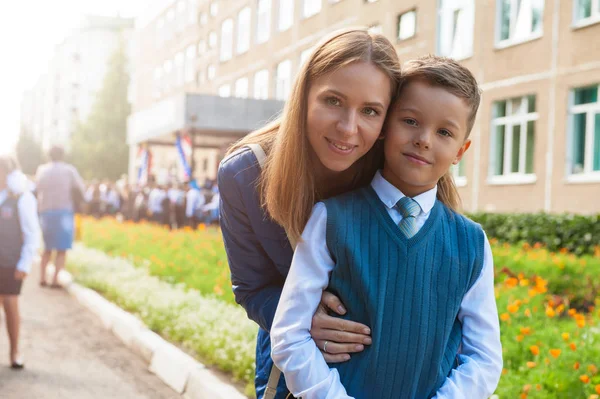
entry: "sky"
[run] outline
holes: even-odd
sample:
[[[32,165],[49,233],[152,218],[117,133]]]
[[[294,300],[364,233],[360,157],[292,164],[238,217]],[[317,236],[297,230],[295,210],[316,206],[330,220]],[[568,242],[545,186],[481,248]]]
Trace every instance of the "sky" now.
[[[1,54],[0,69],[0,154],[11,153],[18,138],[20,122],[20,106],[23,92],[33,87],[41,75],[46,71],[55,46],[61,42],[86,14],[131,17],[137,16],[149,2],[148,0],[20,0],[16,1],[4,1],[0,3],[0,50]]]

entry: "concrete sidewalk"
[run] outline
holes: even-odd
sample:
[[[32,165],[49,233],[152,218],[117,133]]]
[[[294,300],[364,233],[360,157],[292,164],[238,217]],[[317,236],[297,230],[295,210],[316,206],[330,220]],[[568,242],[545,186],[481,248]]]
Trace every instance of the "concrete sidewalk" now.
[[[109,331],[103,328],[100,320],[76,301],[65,291],[39,287],[39,268],[36,264],[31,274],[26,280],[20,300],[22,321],[21,332],[21,350],[27,367],[21,371],[13,371],[8,367],[9,353],[3,310],[0,325],[0,398],[5,399],[22,399],[26,398],[47,399],[72,399],[111,398],[126,399],[159,398],[182,398],[149,371],[143,359],[131,351]]]

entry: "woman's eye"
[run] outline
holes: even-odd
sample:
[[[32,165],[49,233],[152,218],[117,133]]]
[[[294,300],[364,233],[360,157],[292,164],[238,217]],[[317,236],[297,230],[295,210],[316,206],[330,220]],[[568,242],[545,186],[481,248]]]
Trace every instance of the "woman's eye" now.
[[[372,108],[365,108],[363,111],[363,113],[369,116],[375,116],[379,115],[379,112],[376,110]]]
[[[327,104],[330,105],[335,106],[340,105],[340,100],[334,97],[328,97],[326,100]]]
[[[416,120],[408,118],[403,120],[405,121],[404,122],[409,125],[412,126],[416,126],[417,124]]]

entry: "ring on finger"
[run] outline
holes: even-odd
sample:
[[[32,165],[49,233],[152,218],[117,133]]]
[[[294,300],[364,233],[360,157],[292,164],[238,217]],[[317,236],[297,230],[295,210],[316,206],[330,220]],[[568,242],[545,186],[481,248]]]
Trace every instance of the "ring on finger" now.
[[[327,346],[329,342],[327,341],[326,340],[323,347],[323,350],[326,354],[327,352]]]

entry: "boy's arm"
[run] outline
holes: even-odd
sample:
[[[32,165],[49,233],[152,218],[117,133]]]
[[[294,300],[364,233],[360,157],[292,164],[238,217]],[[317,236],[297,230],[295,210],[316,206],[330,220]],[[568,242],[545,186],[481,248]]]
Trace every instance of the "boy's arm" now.
[[[337,370],[329,368],[320,351],[311,337],[310,331],[313,316],[321,300],[322,293],[328,286],[330,273],[334,266],[326,244],[326,225],[327,219],[326,208],[323,203],[317,203],[315,207],[295,251],[291,267],[284,286],[271,331],[272,357],[276,366],[284,373],[288,389],[296,397],[307,399],[337,399],[350,398],[340,381]]]
[[[480,276],[464,297],[459,312],[458,317],[462,324],[462,348],[459,355],[461,365],[452,371],[450,375],[436,394],[435,399],[465,397],[473,399],[488,399],[494,392],[500,379],[502,368],[502,351],[500,339],[500,330],[494,290],[494,272],[492,251],[486,236],[484,234],[484,264]]]

